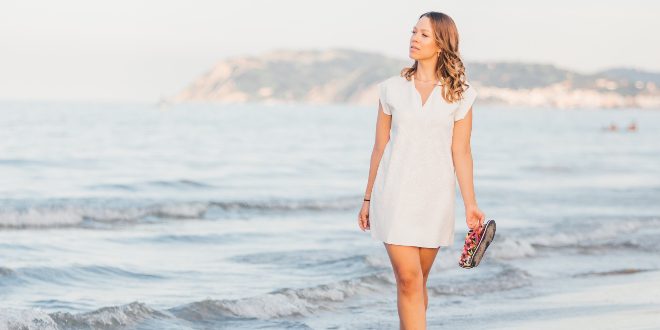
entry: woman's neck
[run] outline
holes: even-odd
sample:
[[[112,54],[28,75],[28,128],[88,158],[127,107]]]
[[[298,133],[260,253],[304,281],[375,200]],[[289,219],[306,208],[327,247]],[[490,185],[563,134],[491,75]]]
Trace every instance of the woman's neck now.
[[[416,79],[422,81],[435,81],[438,79],[436,75],[436,71],[437,59],[432,58],[427,60],[418,60],[416,73],[415,74]]]

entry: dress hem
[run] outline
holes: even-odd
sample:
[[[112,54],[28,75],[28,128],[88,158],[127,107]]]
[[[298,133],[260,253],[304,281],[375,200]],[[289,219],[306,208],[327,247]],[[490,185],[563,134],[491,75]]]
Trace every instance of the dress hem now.
[[[372,234],[372,236],[371,234],[372,239],[385,243],[394,245],[409,246],[416,247],[429,248],[451,247],[453,244],[441,243],[432,245],[432,246],[422,244],[410,243],[399,243],[392,241],[379,238]]]

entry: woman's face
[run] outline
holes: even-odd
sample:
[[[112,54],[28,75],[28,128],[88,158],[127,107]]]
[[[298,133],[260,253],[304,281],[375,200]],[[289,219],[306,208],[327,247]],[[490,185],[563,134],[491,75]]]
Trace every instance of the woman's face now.
[[[417,23],[411,32],[409,53],[409,57],[416,60],[421,60],[435,57],[437,59],[439,48],[436,44],[430,20],[428,17],[422,17]]]

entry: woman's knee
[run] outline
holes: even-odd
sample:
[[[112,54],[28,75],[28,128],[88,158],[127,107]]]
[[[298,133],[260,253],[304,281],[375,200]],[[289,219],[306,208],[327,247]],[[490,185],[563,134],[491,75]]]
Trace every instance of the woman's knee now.
[[[404,270],[397,272],[397,284],[400,290],[406,293],[412,293],[421,291],[423,288],[423,284],[424,278],[421,269],[417,270]]]

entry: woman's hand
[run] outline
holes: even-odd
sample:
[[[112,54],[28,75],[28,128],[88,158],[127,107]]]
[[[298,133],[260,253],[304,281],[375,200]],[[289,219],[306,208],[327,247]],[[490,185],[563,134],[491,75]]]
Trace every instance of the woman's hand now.
[[[485,219],[484,213],[478,208],[476,204],[472,205],[468,205],[465,207],[466,221],[467,225],[470,229],[475,230],[482,226]]]
[[[358,218],[359,225],[361,230],[364,231],[367,229],[370,229],[369,216],[369,201],[364,201],[362,205],[362,207],[359,213]]]

